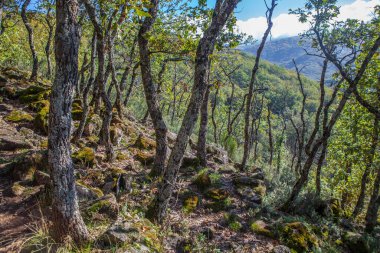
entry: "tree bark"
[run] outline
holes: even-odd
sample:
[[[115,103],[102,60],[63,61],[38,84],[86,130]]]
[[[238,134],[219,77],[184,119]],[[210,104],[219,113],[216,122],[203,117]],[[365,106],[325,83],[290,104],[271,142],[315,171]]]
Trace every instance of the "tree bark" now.
[[[271,111],[269,105],[268,106],[267,110],[268,110],[267,114],[268,130],[269,148],[270,158],[269,156],[269,161],[270,169],[272,168],[273,158],[273,151],[274,153],[273,146],[273,139],[272,132],[271,115]]]
[[[155,21],[157,15],[159,0],[151,0],[151,7],[149,10],[150,17],[145,17],[143,24],[141,26],[138,36],[138,40],[140,56],[140,65],[142,78],[147,105],[152,122],[155,129],[156,139],[156,152],[155,156],[154,167],[152,170],[152,175],[160,175],[164,171],[167,152],[167,127],[160,109],[158,96],[156,87],[154,86],[151,70],[150,55],[148,45],[148,40],[146,36],[150,31]]]
[[[88,241],[89,235],[85,225],[81,217],[79,210],[75,186],[74,168],[71,157],[70,133],[71,131],[71,112],[74,89],[78,78],[78,50],[80,41],[77,20],[76,21],[79,6],[77,1],[73,0],[71,1],[57,0],[56,5],[56,27],[55,48],[56,70],[55,79],[52,88],[49,118],[49,146],[48,144],[49,157],[48,161],[51,172],[51,176],[53,184],[52,204],[53,224],[52,232],[53,236],[57,242],[64,242],[69,235],[77,244],[82,244]]]
[[[365,219],[366,223],[366,231],[368,232],[372,232],[377,223],[377,219],[379,210],[380,202],[379,190],[380,186],[380,170],[378,167],[377,169],[377,175],[375,179],[372,193],[368,207]]]
[[[34,43],[34,34],[32,26],[29,22],[28,18],[26,13],[28,5],[30,4],[30,0],[25,0],[25,1],[22,6],[21,15],[24,24],[28,33],[28,37],[29,45],[31,51],[33,64],[32,71],[30,78],[30,80],[35,80],[37,79],[38,69],[38,58]]]
[[[182,163],[183,156],[196,121],[198,117],[200,106],[206,92],[210,61],[209,57],[213,52],[216,40],[230,15],[236,6],[239,0],[217,0],[214,11],[211,23],[207,30],[204,32],[203,36],[200,40],[197,48],[195,64],[194,83],[192,90],[191,98],[175,143],[170,156],[167,167],[163,175],[163,179],[158,188],[157,195],[150,208],[151,212],[149,217],[160,224],[164,221],[171,196],[173,191],[173,187],[176,183],[178,171]]]
[[[197,151],[197,156],[200,162],[200,166],[206,167],[207,165],[207,161],[206,140],[207,131],[208,117],[208,104],[209,100],[210,88],[207,88],[202,104],[201,109],[201,114],[200,127],[198,136]]]

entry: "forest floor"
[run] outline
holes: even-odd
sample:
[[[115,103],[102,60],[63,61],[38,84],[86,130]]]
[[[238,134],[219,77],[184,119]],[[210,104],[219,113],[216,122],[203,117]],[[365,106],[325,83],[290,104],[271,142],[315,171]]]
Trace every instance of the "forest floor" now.
[[[168,219],[164,226],[158,227],[145,218],[148,206],[157,190],[157,181],[149,176],[155,149],[154,132],[150,123],[142,124],[131,116],[120,119],[115,115],[112,121],[111,134],[117,156],[115,162],[106,163],[104,148],[97,145],[101,120],[95,114],[91,117],[82,140],[72,146],[80,209],[91,234],[96,240],[85,249],[80,250],[71,248],[66,245],[70,251],[85,252],[290,252],[289,248],[280,244],[285,244],[296,251],[309,251],[324,239],[316,236],[318,227],[312,229],[295,219],[285,220],[282,214],[261,206],[268,184],[263,171],[258,168],[253,168],[248,172],[241,172],[228,157],[226,151],[213,145],[208,145],[208,161],[207,168],[199,167],[192,140],[188,147],[171,202]],[[0,103],[0,252],[47,252],[54,244],[48,236],[48,228],[51,223],[50,217],[51,203],[49,196],[50,180],[47,162],[47,139],[46,135],[47,115],[49,88],[46,83],[31,83],[27,81],[25,73],[10,69],[3,69],[0,75],[1,98]],[[77,128],[81,105],[79,101],[75,101],[73,113],[73,128]],[[168,136],[170,148],[174,143],[176,136],[172,132]],[[346,252],[345,247],[339,252]]]

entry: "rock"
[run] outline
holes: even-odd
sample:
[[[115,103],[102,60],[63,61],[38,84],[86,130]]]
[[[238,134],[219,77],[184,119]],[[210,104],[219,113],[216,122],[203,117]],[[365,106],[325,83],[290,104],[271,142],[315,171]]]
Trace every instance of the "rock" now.
[[[145,246],[144,249],[149,248],[150,252],[159,252],[161,247],[157,232],[153,224],[146,219],[134,216],[134,217],[119,218],[110,226],[104,234],[99,237],[98,241],[99,245],[115,247],[116,245],[120,245],[124,247],[129,247],[132,245],[140,244]],[[127,250],[126,252],[131,252]]]
[[[206,196],[211,199],[216,200],[223,200],[229,197],[229,193],[226,189],[220,188],[209,188],[205,193]]]
[[[209,175],[207,171],[206,170],[202,170],[198,175],[194,181],[194,183],[200,190],[204,190],[209,187],[211,186],[211,180]]]
[[[119,212],[119,206],[117,202],[116,198],[113,194],[109,194],[99,199],[89,207],[86,210],[86,214],[92,218],[94,219],[98,219],[103,220],[104,218],[108,218],[112,220],[116,220],[118,216]]]
[[[256,193],[253,189],[248,186],[240,186],[236,189],[238,193],[246,202],[250,202],[261,205],[260,204],[262,203],[262,196]]]
[[[261,220],[256,220],[258,221],[253,222],[250,226],[251,229],[254,233],[268,237],[273,238],[274,236],[270,229],[270,228],[265,222]]]
[[[239,176],[234,177],[233,182],[234,180],[235,185],[240,186],[246,186],[257,187],[261,185],[264,185],[264,182],[261,180],[254,177],[241,175],[237,175]]]
[[[123,131],[117,126],[111,126],[110,131],[110,135],[111,141],[114,146],[118,146],[120,143],[123,136]]]
[[[132,191],[132,178],[129,176],[123,173],[119,174],[116,181],[116,195],[119,196],[124,193],[131,193]]]
[[[72,154],[72,159],[73,157],[74,162],[80,163],[82,165],[90,168],[94,166],[96,162],[95,157],[95,153],[93,149],[89,147],[84,147],[77,151]]]
[[[38,185],[50,185],[51,183],[50,175],[44,172],[37,170],[34,174],[34,183]]]
[[[136,148],[143,149],[154,149],[156,146],[156,142],[152,139],[148,137],[143,134],[140,134],[137,139],[134,145]]]
[[[277,245],[279,246],[275,246],[272,251],[271,253],[291,253],[291,250],[287,247],[283,245]]]
[[[79,200],[81,201],[85,201],[92,200],[102,197],[103,197],[103,192],[98,188],[91,187],[87,185],[86,185],[79,181],[79,183],[77,180],[76,185],[77,195]]]
[[[228,155],[227,151],[224,150],[215,146],[211,145],[207,145],[206,148],[207,154],[208,154],[213,157],[214,161],[220,164],[226,164],[229,162],[228,159]]]
[[[200,160],[195,156],[191,154],[185,154],[183,158],[181,167],[183,168],[192,167],[199,167],[200,163]]]
[[[32,116],[28,113],[22,111],[16,110],[15,110],[11,112],[4,118],[7,121],[16,123],[21,122],[29,122],[33,121],[33,116]]]
[[[292,249],[296,250],[298,252],[303,252],[308,251],[314,247],[318,247],[318,241],[315,235],[311,233],[305,225],[301,222],[294,222],[292,223],[287,223],[281,230],[281,237],[284,243]]]
[[[350,249],[350,252],[361,253],[370,253],[369,245],[368,244],[361,234],[352,232],[346,232],[343,236],[343,241],[346,246]]]
[[[192,212],[197,208],[199,200],[199,197],[196,195],[190,195],[185,198],[183,203],[183,207],[186,212]]]
[[[145,165],[149,165],[153,163],[154,161],[155,154],[152,152],[140,150],[138,150],[135,156],[134,156],[136,160],[140,161],[141,163]]]
[[[39,131],[44,134],[47,134],[48,132],[48,125],[49,109],[49,105],[46,105],[40,109],[37,113],[34,119],[34,127]]]
[[[11,126],[5,122],[0,119],[0,151],[14,151],[18,149],[29,149],[33,147],[31,143],[24,139],[26,138],[20,134]]]

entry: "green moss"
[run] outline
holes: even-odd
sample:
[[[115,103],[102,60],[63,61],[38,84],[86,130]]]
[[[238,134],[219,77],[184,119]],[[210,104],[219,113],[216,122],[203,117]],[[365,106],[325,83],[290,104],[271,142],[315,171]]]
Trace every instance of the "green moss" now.
[[[262,197],[265,196],[266,191],[266,187],[264,185],[260,185],[254,188],[253,189],[254,192]]]
[[[194,195],[193,195],[185,198],[183,205],[183,210],[184,208],[185,212],[191,212],[195,210],[198,205],[199,200],[198,196]]]
[[[48,130],[48,125],[49,109],[49,105],[47,104],[39,110],[36,115],[34,119],[34,127],[40,131],[46,134],[47,134]]]
[[[211,188],[206,192],[206,196],[214,200],[223,200],[227,198],[229,194],[228,193],[225,189],[217,188]]]
[[[273,233],[270,231],[266,223],[260,220],[253,222],[250,226],[250,228],[254,233],[265,236],[272,238],[274,237]]]
[[[36,85],[32,85],[27,88],[22,90],[19,90],[17,93],[18,96],[20,96],[33,95],[41,93],[46,91],[46,87]]]
[[[23,194],[26,189],[24,186],[20,185],[20,183],[19,182],[15,182],[12,186],[11,191],[12,189],[12,193],[16,196],[19,196]]]
[[[149,138],[142,134],[140,134],[135,143],[134,146],[140,149],[152,149],[156,147],[156,142],[152,139]]]
[[[21,95],[19,98],[20,102],[26,104],[32,103],[38,101],[45,100],[49,99],[50,94],[50,90],[46,90],[36,94],[31,94]]]
[[[234,222],[229,223],[229,228],[234,231],[236,232],[240,230],[242,228],[242,224],[241,223],[237,221],[232,221]]]
[[[81,163],[81,164],[92,168],[95,163],[95,153],[93,149],[88,147],[85,147],[72,154],[72,158],[73,158],[75,162],[77,162]]]
[[[33,121],[33,116],[32,116],[28,113],[22,111],[16,110],[15,110],[11,112],[5,117],[5,121],[6,120],[10,122],[29,122]]]
[[[138,150],[135,156],[136,160],[140,161],[142,163],[147,165],[153,163],[154,159],[154,153],[146,151],[140,150]]]
[[[208,170],[206,169],[204,169],[200,171],[194,181],[194,184],[199,188],[202,190],[203,190],[211,186],[211,179],[208,173]]]
[[[39,100],[41,101],[32,102],[29,106],[30,110],[31,108],[32,110],[37,112],[41,110],[45,107],[49,108],[50,104],[49,100]]]
[[[302,252],[307,251],[314,247],[318,247],[318,243],[317,239],[314,234],[312,234],[304,224],[300,222],[292,222],[294,223],[289,223],[284,226],[281,232],[282,241],[291,248],[297,251]]]

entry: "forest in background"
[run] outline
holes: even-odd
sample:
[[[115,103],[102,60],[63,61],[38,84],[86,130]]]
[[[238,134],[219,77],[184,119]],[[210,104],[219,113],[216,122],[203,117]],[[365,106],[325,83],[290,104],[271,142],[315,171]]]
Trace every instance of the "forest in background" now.
[[[53,183],[48,189],[52,191],[52,217],[49,229],[57,243],[69,236],[79,245],[91,241],[78,209],[74,175],[83,183],[88,175],[77,175],[84,167],[107,167],[123,160],[123,155],[141,163],[152,191],[147,194],[141,215],[158,225],[166,224],[168,210],[175,209],[174,196],[178,196],[182,167],[192,167],[194,174],[182,180],[194,180],[200,190],[191,211],[195,213],[204,207],[199,199],[202,194],[216,202],[222,200],[223,206],[215,211],[226,212],[227,228],[243,233],[247,222],[250,231],[276,240],[296,251],[333,252],[357,251],[357,247],[369,252],[376,252],[378,245],[380,155],[378,143],[380,107],[379,8],[375,7],[373,19],[367,23],[354,20],[335,22],[333,18],[340,12],[335,1],[307,1],[305,7],[291,11],[303,22],[310,22],[311,28],[299,37],[312,42],[313,55],[320,63],[318,82],[303,76],[303,67],[294,59],[287,59],[295,66],[292,71],[259,59],[270,36],[271,20],[277,1],[267,3],[268,28],[253,55],[237,50],[237,46],[253,42],[247,35],[236,33],[233,11],[238,0],[217,0],[214,8],[208,8],[204,0],[194,6],[188,1],[83,1],[75,2],[41,0],[37,2],[2,0],[0,4],[1,11],[0,54],[2,104],[23,105],[16,110],[4,110],[3,121],[19,130],[22,122],[44,140],[36,146],[41,151],[48,149],[49,162],[47,172]],[[243,208],[250,218],[245,222],[244,216],[223,205],[237,193],[245,204]],[[30,151],[22,147],[12,155],[4,153],[3,166],[11,164],[13,174],[19,157]],[[141,135],[133,137],[128,128],[130,122],[151,130],[141,131],[155,144],[145,144]],[[114,174],[112,191],[120,198],[119,184],[126,184],[129,180]],[[148,158],[129,148],[135,142],[152,149]],[[202,251],[186,240],[177,252]],[[80,160],[74,156],[89,147],[94,158],[88,164],[86,154]],[[331,80],[325,80],[331,65],[337,69]],[[224,150],[227,156],[217,167],[214,163]],[[288,217],[282,229],[276,220],[277,216]],[[232,181],[238,189],[223,185],[221,178]],[[240,191],[242,186],[254,181],[254,189]],[[231,166],[234,175],[223,174],[223,168]],[[322,231],[316,231],[303,223],[323,227]],[[58,164],[72,156],[74,164]],[[73,195],[65,204],[61,199],[68,193]],[[16,179],[18,183],[25,187],[31,183]],[[188,205],[189,192],[181,196]],[[72,62],[62,62],[68,59],[67,54],[73,54]],[[128,199],[124,199],[117,206],[128,205]],[[95,179],[92,186],[105,192],[104,187],[96,186]],[[70,11],[78,15],[70,22]],[[74,211],[68,214],[61,213],[71,207]],[[58,11],[67,16],[60,21]],[[293,238],[295,234],[302,234],[302,239]],[[159,247],[152,251],[167,252]],[[24,110],[31,118],[25,119]],[[205,252],[218,250],[207,248]],[[167,231],[161,226],[158,231]]]

